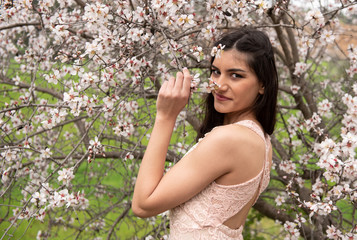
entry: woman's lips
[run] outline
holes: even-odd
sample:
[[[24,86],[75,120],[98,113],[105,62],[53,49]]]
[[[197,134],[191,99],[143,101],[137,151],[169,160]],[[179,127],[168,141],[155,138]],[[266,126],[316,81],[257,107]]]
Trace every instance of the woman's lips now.
[[[231,99],[229,98],[228,98],[223,95],[216,93],[215,92],[216,98],[218,101],[226,101]]]

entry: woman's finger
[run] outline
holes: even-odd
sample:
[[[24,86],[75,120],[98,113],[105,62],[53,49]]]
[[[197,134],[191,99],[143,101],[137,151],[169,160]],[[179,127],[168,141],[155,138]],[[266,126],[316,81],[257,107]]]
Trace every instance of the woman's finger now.
[[[175,84],[175,78],[174,77],[170,77],[167,85],[167,88],[171,89],[174,88]]]
[[[165,82],[164,80],[160,88],[159,92],[164,92],[165,91],[167,87],[168,81],[165,80]]]
[[[176,77],[175,85],[175,89],[180,91],[182,89],[184,77],[182,72],[177,72]]]
[[[183,88],[184,92],[190,92],[191,83],[192,81],[192,77],[188,69],[186,68],[184,68],[183,71],[183,77],[184,75],[183,84]]]

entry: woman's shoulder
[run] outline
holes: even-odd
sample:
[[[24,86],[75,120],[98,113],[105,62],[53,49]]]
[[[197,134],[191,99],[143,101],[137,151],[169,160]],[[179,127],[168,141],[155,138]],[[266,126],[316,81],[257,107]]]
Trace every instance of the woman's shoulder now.
[[[229,166],[225,168],[230,170],[226,174],[221,176],[218,180],[219,184],[228,185],[245,182],[258,174],[262,170],[266,152],[266,145],[263,138],[259,136],[256,132],[247,126],[236,124],[230,124],[221,126],[215,128],[204,138],[201,153],[207,154],[216,158],[220,159],[219,163],[225,166]]]
[[[206,141],[219,145],[222,145],[222,147],[227,147],[227,145],[233,145],[237,150],[237,147],[243,147],[245,146],[250,147],[265,146],[264,141],[260,135],[256,132],[250,128],[244,125],[238,124],[230,124],[218,126],[211,130],[205,137]]]

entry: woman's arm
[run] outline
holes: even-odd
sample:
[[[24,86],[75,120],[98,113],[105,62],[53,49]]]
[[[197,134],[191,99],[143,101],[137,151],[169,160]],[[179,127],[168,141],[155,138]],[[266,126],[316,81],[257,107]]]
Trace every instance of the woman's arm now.
[[[173,76],[168,81],[164,81],[158,95],[157,106],[157,113],[152,133],[140,167],[135,186],[132,204],[133,211],[138,215],[142,215],[140,210],[146,208],[150,197],[159,183],[164,173],[164,168],[167,151],[177,116],[187,103],[190,93],[190,87],[192,78],[188,70],[184,69],[182,74],[181,72],[177,73],[176,80]]]
[[[234,125],[220,127],[213,130],[199,143],[195,149],[188,154],[176,164],[164,175],[164,168],[167,151],[177,116],[187,102],[188,97],[190,93],[190,84],[191,78],[187,70],[184,70],[184,74],[178,73],[176,79],[171,79],[163,84],[160,90],[157,105],[157,114],[152,134],[141,164],[135,186],[132,204],[132,209],[135,214],[140,217],[150,217],[173,208],[182,203],[187,201],[201,191],[215,180],[222,176],[234,175],[233,182],[227,184],[234,184],[242,182],[257,175],[261,169],[264,158],[265,147],[264,143],[257,134],[245,127]]]

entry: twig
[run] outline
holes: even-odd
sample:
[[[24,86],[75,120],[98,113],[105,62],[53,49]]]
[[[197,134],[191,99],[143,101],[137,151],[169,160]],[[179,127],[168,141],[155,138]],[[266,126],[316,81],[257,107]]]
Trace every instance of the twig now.
[[[113,232],[115,227],[119,222],[122,219],[127,215],[130,209],[131,208],[129,204],[128,204],[126,208],[120,216],[116,219],[111,228],[107,236],[107,240],[111,239],[111,236]]]
[[[13,28],[28,26],[41,26],[41,23],[39,22],[34,22],[32,23],[19,23],[6,26],[2,27],[0,27],[0,31]]]

